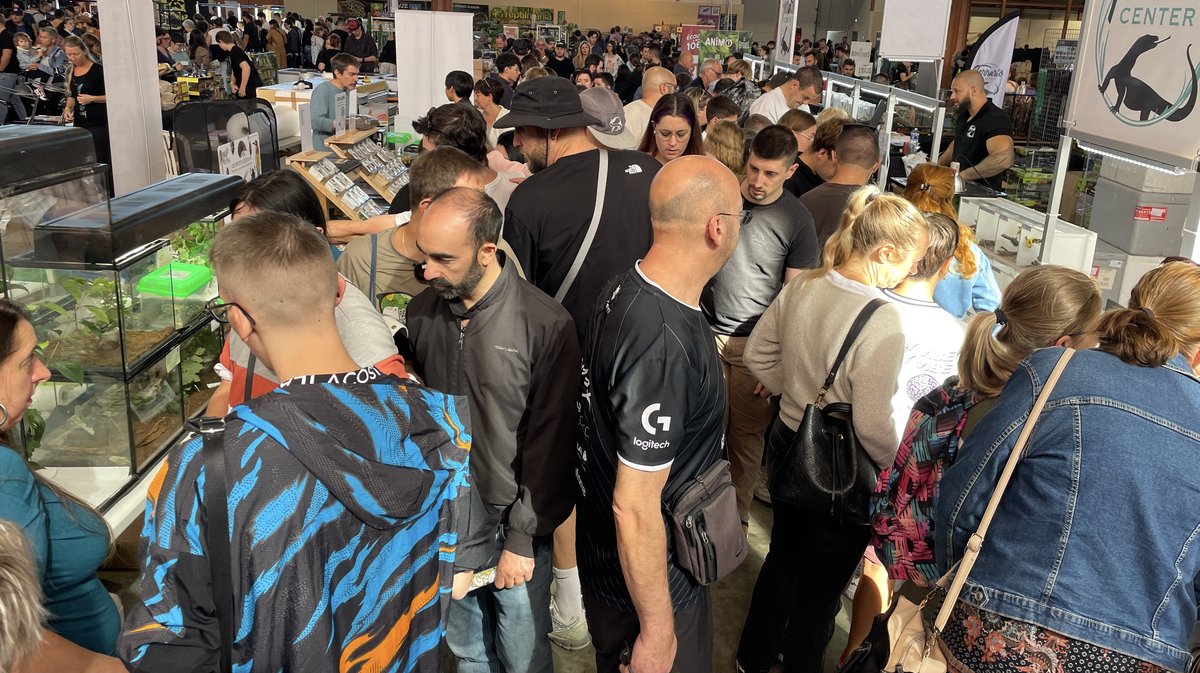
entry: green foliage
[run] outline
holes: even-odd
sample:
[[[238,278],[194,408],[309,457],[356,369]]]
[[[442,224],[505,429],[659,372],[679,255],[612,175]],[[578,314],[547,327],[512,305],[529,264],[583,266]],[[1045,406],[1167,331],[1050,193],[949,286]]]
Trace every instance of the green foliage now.
[[[185,391],[196,391],[203,385],[202,374],[206,371],[211,370],[219,355],[223,345],[222,337],[220,332],[206,328],[199,331],[184,343],[181,352],[181,365],[183,386]]]
[[[190,224],[187,228],[176,233],[171,239],[171,248],[174,258],[181,262],[202,265],[207,265],[209,252],[212,242],[216,235],[218,228],[218,222],[203,220]]]
[[[25,448],[27,453],[31,453],[38,448],[39,448],[46,429],[46,420],[38,409],[31,407],[26,410],[23,419],[25,430]]]

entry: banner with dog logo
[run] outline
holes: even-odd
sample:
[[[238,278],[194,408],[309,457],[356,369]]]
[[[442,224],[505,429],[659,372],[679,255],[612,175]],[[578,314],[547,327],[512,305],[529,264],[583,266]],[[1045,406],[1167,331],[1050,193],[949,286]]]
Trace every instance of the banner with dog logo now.
[[[1200,154],[1200,112],[1196,111],[1200,54],[1200,0],[1099,0],[1086,4],[1069,104],[1064,115],[1070,135],[1147,158],[1192,168]]]
[[[985,31],[976,42],[967,68],[977,71],[983,77],[985,91],[995,105],[1003,109],[1005,92],[1015,44],[1020,12],[1014,11],[998,21]]]

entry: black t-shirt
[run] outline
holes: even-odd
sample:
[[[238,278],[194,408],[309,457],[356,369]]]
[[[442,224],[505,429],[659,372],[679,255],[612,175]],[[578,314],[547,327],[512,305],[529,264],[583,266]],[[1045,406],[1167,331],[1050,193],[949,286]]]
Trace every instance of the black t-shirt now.
[[[323,49],[318,54],[316,65],[324,64],[323,72],[332,72],[332,65],[331,61],[333,57],[340,53],[340,50],[334,49]]]
[[[0,32],[0,54],[6,49],[9,53],[9,59],[7,64],[2,72],[7,73],[19,74],[20,70],[16,48],[12,32],[7,29],[5,29]]]
[[[249,80],[246,87],[246,98],[252,98],[256,88],[263,85],[254,64],[240,47],[235,46],[230,53],[229,61],[230,65],[231,81],[235,90],[241,86],[241,63],[248,63],[250,68]]]
[[[529,281],[553,297],[563,282],[581,246],[593,215],[599,164],[599,151],[586,151],[562,158],[518,185],[510,198],[506,211],[504,238],[511,246]],[[625,150],[609,150],[609,166],[605,202],[595,237],[578,275],[562,303],[574,319],[582,341],[584,332],[601,287],[614,276],[627,270],[647,252],[653,239],[648,206],[650,184],[662,165],[647,154]]]
[[[79,95],[106,96],[102,65],[93,63],[88,71],[82,75],[77,73],[73,74],[70,81],[70,92],[75,101],[73,110],[74,120],[74,126],[82,128],[102,128],[107,126],[107,105],[103,103],[92,103],[84,105],[79,102]]]
[[[637,266],[608,281],[594,309],[585,347],[579,442],[578,558],[581,579],[606,605],[632,612],[633,608],[618,557],[612,497],[619,462],[640,471],[670,470],[661,500],[669,503],[681,488],[722,457],[725,386],[713,335],[700,310],[677,301],[642,275]],[[674,608],[685,608],[699,595],[700,587],[677,565],[669,531],[668,535],[668,582]]]
[[[573,62],[568,58],[558,60],[555,56],[551,56],[548,60],[546,66],[551,70],[560,76],[569,79],[575,70]]]
[[[399,214],[411,210],[410,206],[411,194],[410,185],[406,184],[399,189],[390,204],[388,214]]]
[[[1013,136],[1013,128],[1010,116],[989,99],[974,117],[968,120],[965,108],[958,114],[954,143],[952,161],[959,161],[961,171],[975,166],[988,157],[986,143],[988,139],[999,136]]]
[[[785,190],[798,198],[807,192],[824,183],[824,181],[817,173],[801,160],[797,162],[797,168],[793,175],[786,180],[784,184]]]
[[[257,26],[251,25],[246,28],[244,33],[247,38],[246,46],[246,50],[250,52],[257,52],[262,50],[262,44],[261,35]]]
[[[752,213],[752,220],[741,229],[735,251],[710,284],[711,302],[705,302],[705,312],[714,332],[734,336],[749,336],[758,320],[782,288],[787,269],[805,269],[819,266],[820,254],[812,216],[804,205],[784,191],[772,204],[758,205],[743,198],[743,207]]]

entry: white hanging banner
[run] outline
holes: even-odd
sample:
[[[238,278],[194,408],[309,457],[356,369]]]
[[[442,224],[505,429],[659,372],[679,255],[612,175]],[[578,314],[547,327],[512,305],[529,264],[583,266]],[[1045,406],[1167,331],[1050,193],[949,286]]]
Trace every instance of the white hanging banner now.
[[[951,0],[888,0],[884,5],[884,17],[879,39],[879,56],[890,60],[939,61],[944,58],[947,32],[950,18]]]
[[[796,30],[796,8],[797,0],[780,0],[778,20],[776,35],[776,45],[772,57],[775,63],[790,66],[793,61],[793,53],[797,46],[795,38]]]
[[[1070,135],[1150,159],[1191,168],[1200,156],[1200,112],[1196,112],[1200,54],[1199,25],[1200,0],[1179,0],[1150,4],[1127,0],[1099,0],[1086,4],[1071,92],[1064,118]]]
[[[873,64],[870,58],[872,43],[864,41],[854,41],[850,43],[850,58],[855,61],[855,76],[864,79],[869,79],[873,74]]]
[[[1003,109],[1005,92],[1015,44],[1020,12],[1014,11],[991,26],[977,40],[967,67],[980,73],[984,80],[986,92],[996,106]]]

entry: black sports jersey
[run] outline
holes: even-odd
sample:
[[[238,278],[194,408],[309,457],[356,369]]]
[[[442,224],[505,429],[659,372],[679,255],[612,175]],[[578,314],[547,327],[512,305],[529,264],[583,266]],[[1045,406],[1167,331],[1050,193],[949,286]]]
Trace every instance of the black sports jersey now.
[[[723,454],[723,412],[725,405],[725,388],[714,336],[699,308],[682,304],[650,281],[635,267],[609,281],[596,302],[587,336],[580,406],[578,532],[578,554],[581,581],[605,603],[630,613],[634,610],[620,566],[612,506],[618,461],[638,470],[671,470],[661,499],[668,503],[680,487],[716,462]],[[676,564],[669,532],[668,536],[668,579],[674,608],[685,608],[699,595],[700,587]]]

